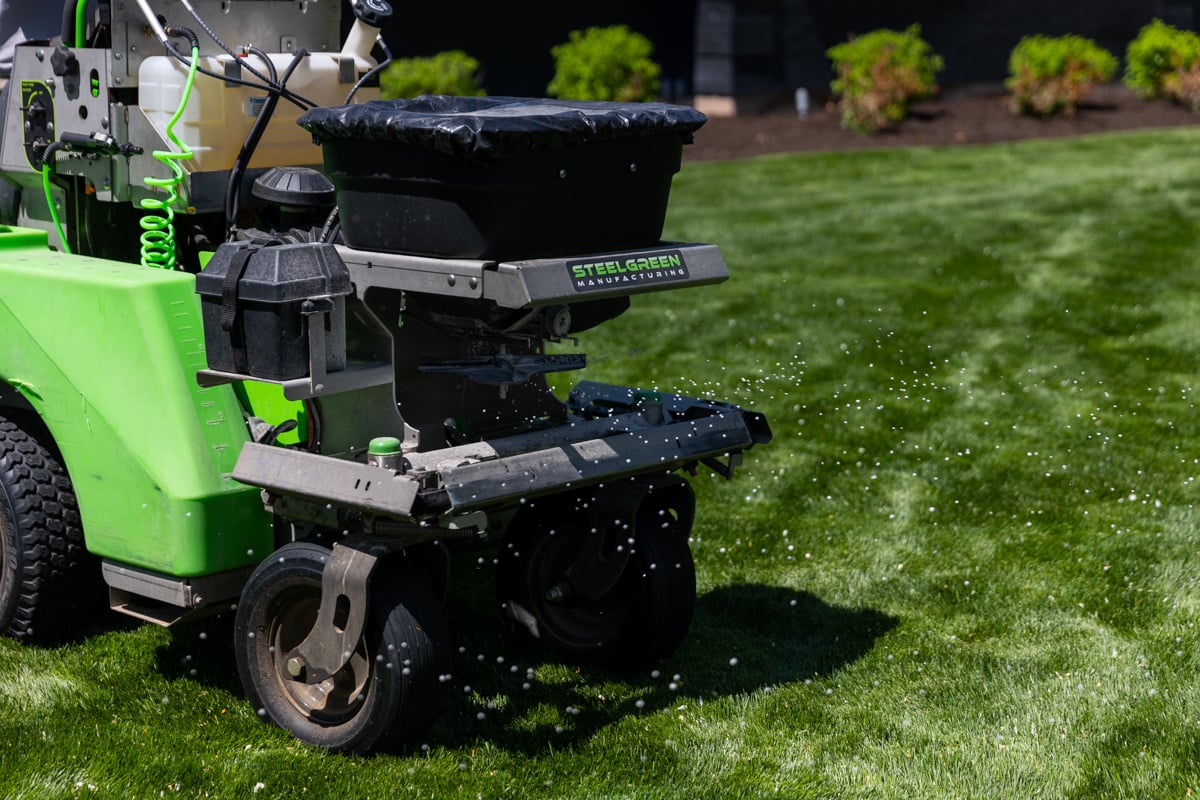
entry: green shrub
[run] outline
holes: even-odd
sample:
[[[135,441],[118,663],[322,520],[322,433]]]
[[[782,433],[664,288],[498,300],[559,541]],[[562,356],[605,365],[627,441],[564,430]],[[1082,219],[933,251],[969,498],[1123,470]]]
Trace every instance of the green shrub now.
[[[943,61],[920,36],[920,26],[914,24],[903,32],[886,29],[877,30],[830,48],[826,54],[832,61],[837,77],[831,84],[841,110],[843,126],[866,133],[873,133],[892,126],[906,117],[910,104],[936,92],[935,76],[944,66]]]
[[[584,32],[575,30],[569,34],[569,41],[551,48],[556,70],[547,90],[551,96],[579,100],[638,102],[654,99],[659,90],[661,69],[651,58],[653,46],[647,38],[623,25],[602,28],[593,27]]]
[[[1181,30],[1156,19],[1143,28],[1127,48],[1124,83],[1144,98],[1165,97],[1187,105],[1194,110],[1200,110],[1200,36],[1191,31]]]
[[[480,62],[463,52],[455,50],[438,53],[434,56],[397,59],[386,68],[381,77],[381,96],[387,99],[416,97],[423,94],[436,94],[466,96],[481,96],[486,93],[479,86]]]
[[[1117,70],[1117,58],[1090,39],[1074,35],[1048,37],[1039,35],[1023,37],[1010,54],[1009,65],[1010,76],[1006,84],[1012,93],[1013,113],[1032,113],[1046,116],[1061,112],[1073,114],[1082,100],[1095,85],[1109,81]]]

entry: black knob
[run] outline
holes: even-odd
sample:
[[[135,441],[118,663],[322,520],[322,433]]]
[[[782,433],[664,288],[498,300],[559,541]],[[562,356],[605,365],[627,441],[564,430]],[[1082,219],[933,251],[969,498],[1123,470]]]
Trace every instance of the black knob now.
[[[386,0],[353,0],[352,8],[357,18],[372,27],[381,27],[384,20],[391,16],[393,12],[392,8]]]
[[[79,71],[79,66],[77,58],[73,52],[65,46],[60,44],[51,55],[51,65],[53,73],[57,76],[61,77],[69,75],[77,75]]]

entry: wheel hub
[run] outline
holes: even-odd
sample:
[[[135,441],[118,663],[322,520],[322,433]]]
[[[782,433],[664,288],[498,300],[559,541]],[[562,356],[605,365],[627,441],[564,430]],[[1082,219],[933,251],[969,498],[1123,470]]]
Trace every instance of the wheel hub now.
[[[270,654],[273,664],[273,677],[290,703],[312,721],[334,724],[346,721],[354,716],[363,704],[370,675],[370,661],[366,651],[365,641],[360,640],[343,668],[329,678],[311,683],[305,680],[305,670],[287,655],[308,635],[316,621],[320,597],[314,596],[288,604],[275,619],[269,634]]]

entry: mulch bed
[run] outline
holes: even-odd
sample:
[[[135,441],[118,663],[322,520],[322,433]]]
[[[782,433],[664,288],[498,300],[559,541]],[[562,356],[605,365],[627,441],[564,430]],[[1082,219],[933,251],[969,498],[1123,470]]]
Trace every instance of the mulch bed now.
[[[1011,114],[1007,98],[1000,89],[951,90],[939,98],[916,105],[910,118],[900,123],[896,130],[869,136],[842,129],[839,114],[832,106],[818,107],[802,120],[792,108],[730,118],[711,118],[696,134],[695,144],[684,149],[685,161],[736,159],[772,153],[800,151],[827,151],[879,147],[963,145],[1037,138],[1069,137],[1109,131],[1182,126],[1200,124],[1200,115],[1168,102],[1143,100],[1119,85],[1097,88],[1075,115],[1042,119]]]

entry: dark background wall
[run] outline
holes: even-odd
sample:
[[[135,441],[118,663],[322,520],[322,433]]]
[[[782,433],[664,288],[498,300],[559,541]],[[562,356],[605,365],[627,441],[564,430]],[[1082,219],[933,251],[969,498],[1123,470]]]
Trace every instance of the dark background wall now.
[[[1008,53],[1022,35],[1036,33],[1055,35],[1074,33],[1090,37],[1120,56],[1140,27],[1157,17],[1182,27],[1194,28],[1200,21],[1200,0],[1011,0],[989,3],[969,0],[632,0],[580,3],[533,0],[522,3],[411,3],[399,8],[385,34],[396,55],[428,55],[447,49],[463,49],[484,63],[484,85],[490,94],[542,95],[554,71],[550,47],[567,40],[570,30],[624,23],[647,36],[655,45],[655,58],[663,67],[666,95],[673,100],[682,95],[786,91],[802,86],[821,91],[833,76],[823,51],[851,35],[880,27],[903,28],[912,23],[921,24],[924,36],[947,63],[939,81],[944,85],[999,81],[1006,76]]]
[[[916,22],[934,51],[943,56],[946,65],[938,80],[944,85],[1002,81],[1006,75],[1008,55],[1022,36],[1029,34],[1061,35],[1070,33],[1090,37],[1120,57],[1141,27],[1157,17],[1180,27],[1192,28],[1200,18],[1197,0],[1007,0],[1002,3],[982,3],[965,0],[910,0],[901,3],[882,0],[845,0],[835,3],[812,0],[698,0],[695,91],[700,94],[739,94],[800,88],[826,89],[833,74],[824,50],[856,34],[882,27],[902,29]]]
[[[539,0],[525,2],[487,3],[405,3],[384,33],[395,55],[430,55],[441,50],[462,49],[481,61],[485,70],[484,85],[490,94],[542,96],[553,74],[552,46],[567,41],[571,30],[624,23],[648,37],[655,46],[655,59],[662,67],[665,81],[690,87],[693,64],[696,0],[608,0],[588,3]]]
[[[946,67],[941,79],[944,84],[999,80],[1006,76],[1009,53],[1024,34],[1064,35],[1077,34],[1091,38],[1120,57],[1139,29],[1156,17],[1189,27],[1193,24],[1194,3],[1169,3],[1162,0],[1006,0],[1002,3],[982,3],[959,0],[925,0],[921,2],[896,3],[863,0],[843,3],[785,2],[784,13],[803,14],[806,10],[825,46],[845,40],[850,32],[864,32],[876,27],[902,28],[914,22],[921,24],[924,37],[945,60]],[[812,72],[809,64],[792,68]],[[827,60],[819,64],[828,73]]]

